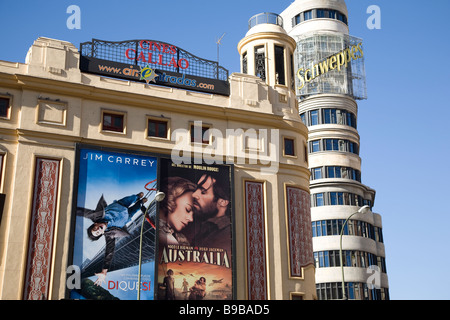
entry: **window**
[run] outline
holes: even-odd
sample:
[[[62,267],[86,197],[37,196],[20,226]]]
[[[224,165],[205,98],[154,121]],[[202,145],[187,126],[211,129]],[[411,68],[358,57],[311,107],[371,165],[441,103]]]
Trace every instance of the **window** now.
[[[316,125],[320,124],[319,123],[319,112],[318,110],[314,110],[310,112],[311,122],[311,126]]]
[[[327,167],[327,177],[330,178],[341,178],[341,172],[340,167],[339,167],[329,166],[331,167]]]
[[[248,70],[247,65],[248,60],[247,57],[247,52],[244,52],[242,56],[242,63],[243,73],[246,74],[247,74]]]
[[[347,112],[347,125],[352,127],[356,129],[357,127],[356,122],[356,118],[354,114],[349,112]]]
[[[324,139],[324,150],[329,151],[335,151],[348,152],[356,154],[359,154],[359,149],[357,144],[353,142],[347,140],[333,139]]]
[[[285,79],[285,67],[284,58],[284,48],[280,46],[275,46],[275,66],[276,78],[277,84],[284,85],[286,84]]]
[[[330,205],[344,205],[344,196],[342,192],[330,192]]]
[[[0,117],[4,118],[8,118],[9,117],[10,99],[5,97],[0,97]]]
[[[312,152],[319,152],[320,150],[320,140],[316,140],[311,142],[310,141],[311,151]]]
[[[312,179],[314,180],[318,179],[322,179],[322,168],[320,167],[318,168],[313,168],[312,171]]]
[[[162,120],[148,119],[148,137],[168,138],[168,122],[164,120]]]
[[[318,206],[341,205],[357,206],[361,207],[366,204],[372,205],[371,201],[363,199],[361,196],[352,193],[342,192],[327,192],[323,193],[314,194],[311,198],[311,207]],[[371,234],[374,232],[370,232]]]
[[[324,124],[335,124],[336,122],[336,109],[325,109],[323,110],[324,120]]]
[[[335,139],[325,139],[324,142],[325,150],[328,151],[339,151],[339,140]]]
[[[317,18],[325,18],[325,11],[327,10],[321,9],[317,9]]]
[[[313,19],[313,11],[315,12],[314,14],[314,18],[321,19],[321,18],[336,19],[346,24],[347,24],[347,17],[339,11],[330,9],[325,9],[321,8],[323,9],[316,9],[310,10],[300,13],[293,18],[292,21],[292,25],[293,27],[304,21],[308,20]]]
[[[328,15],[327,17],[332,19],[336,19],[336,11],[334,10],[328,10]]]
[[[284,155],[287,156],[295,156],[295,143],[294,139],[286,138],[284,138]]]
[[[192,124],[190,129],[191,137],[191,142],[196,143],[210,144],[209,143],[210,141],[209,136],[209,132],[207,131],[211,128],[208,126],[202,126],[201,128],[196,126]]]
[[[5,158],[4,154],[0,154],[0,193],[2,189],[2,180],[3,170],[4,156]],[[1,218],[0,216],[0,220],[1,222]],[[0,209],[1,211],[1,207]]]
[[[303,123],[303,124],[307,125],[306,119],[306,115],[307,114],[303,113],[301,114],[300,115],[301,119]]]
[[[322,124],[333,124],[346,125],[352,127],[356,129],[356,116],[352,113],[348,111],[340,109],[330,108],[323,108],[315,110],[309,111],[301,114],[302,120],[306,126],[310,126]]]
[[[324,202],[324,194],[322,193],[317,193],[319,194],[314,194],[314,200],[315,206],[320,207],[320,206],[324,206],[325,205]]]
[[[256,74],[255,75],[259,77],[264,81],[266,80],[265,61],[265,50],[264,46],[258,46],[260,47],[255,47],[255,70]]]
[[[119,132],[124,132],[124,114],[115,113],[103,112],[102,130],[108,131]]]
[[[305,11],[304,14],[304,21],[312,19],[312,10],[308,10],[310,11]]]

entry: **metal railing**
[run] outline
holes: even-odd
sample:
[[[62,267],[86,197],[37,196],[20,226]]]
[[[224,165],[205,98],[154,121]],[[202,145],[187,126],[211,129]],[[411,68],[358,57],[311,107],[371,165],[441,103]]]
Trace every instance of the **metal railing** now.
[[[282,27],[283,27],[283,20],[281,16],[277,14],[273,13],[265,12],[266,13],[261,13],[254,16],[249,19],[248,25],[249,29],[250,29],[260,24],[271,24],[278,25]]]

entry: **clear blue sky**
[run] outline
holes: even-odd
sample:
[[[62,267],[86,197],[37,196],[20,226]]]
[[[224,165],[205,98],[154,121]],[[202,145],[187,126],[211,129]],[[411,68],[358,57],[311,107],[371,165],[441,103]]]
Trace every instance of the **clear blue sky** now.
[[[448,14],[450,10],[450,0],[419,1],[415,0],[348,0],[350,34],[364,39],[368,93],[368,100],[359,103],[359,131],[361,138],[362,178],[364,183],[377,191],[374,211],[380,213],[383,218],[387,265],[392,299],[450,299],[450,278],[447,272],[450,268],[449,241],[450,211],[447,200],[450,196],[449,134],[450,104],[448,99],[450,66],[449,60],[450,44]],[[200,0],[184,1],[176,0],[154,1],[134,0],[88,1],[82,0],[0,1],[0,60],[24,62],[27,50],[40,35],[68,41],[79,47],[80,43],[94,38],[113,41],[136,39],[150,39],[171,43],[200,57],[212,60],[217,60],[217,39],[225,32],[220,51],[220,63],[231,72],[239,72],[239,57],[236,47],[247,31],[248,18],[262,12],[280,13],[292,2],[288,0],[232,0],[222,1]],[[66,28],[67,7],[74,4],[81,8],[81,30],[70,30]],[[365,24],[369,16],[366,12],[369,5],[378,5],[381,9],[381,30],[369,30]]]

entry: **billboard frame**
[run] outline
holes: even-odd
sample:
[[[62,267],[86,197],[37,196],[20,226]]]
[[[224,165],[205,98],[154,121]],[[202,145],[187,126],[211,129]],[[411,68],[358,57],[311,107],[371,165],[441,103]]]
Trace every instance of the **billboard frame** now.
[[[69,244],[67,260],[67,267],[73,265],[74,259],[74,250],[76,230],[76,214],[78,198],[78,192],[80,168],[80,163],[79,159],[81,154],[81,149],[88,149],[108,152],[128,154],[132,155],[154,157],[157,161],[156,173],[157,179],[157,190],[160,190],[161,169],[160,164],[162,159],[171,159],[170,155],[159,153],[117,148],[105,147],[95,145],[80,143],[76,143],[75,148],[74,178],[72,188],[72,206],[70,219]],[[231,201],[230,208],[231,240],[231,261],[232,265],[231,269],[232,285],[232,300],[237,299],[236,252],[236,234],[235,187],[234,164],[220,164],[220,166],[225,166],[229,167],[230,173],[230,197]],[[156,230],[155,247],[155,255],[154,290],[153,300],[158,300],[158,292],[157,288],[158,280],[158,268],[157,255],[159,251],[159,238]],[[70,276],[66,272],[65,299],[70,300],[70,293],[72,289],[68,289],[67,282]],[[157,227],[159,224],[159,214],[156,214],[155,220]],[[194,158],[192,158],[190,163],[198,163]],[[159,211],[157,202],[157,211]],[[202,161],[202,165],[206,165]]]

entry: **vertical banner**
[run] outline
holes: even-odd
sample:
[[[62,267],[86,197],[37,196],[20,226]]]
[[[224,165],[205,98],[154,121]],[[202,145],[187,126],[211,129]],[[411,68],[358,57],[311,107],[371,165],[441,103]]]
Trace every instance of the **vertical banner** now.
[[[136,300],[140,289],[140,300],[152,300],[154,296],[156,234],[155,225],[156,201],[151,201],[155,198],[157,183],[157,158],[141,155],[83,148],[78,151],[79,170],[78,174],[77,209],[73,255],[73,265],[79,266],[81,274],[81,288],[76,288],[71,291],[71,298],[95,300]],[[142,259],[141,269],[139,267],[139,260],[140,252]],[[139,269],[141,277],[141,283],[139,288]],[[145,212],[149,213],[148,219],[144,217]],[[142,227],[142,247],[140,244]]]
[[[166,195],[165,199],[160,203],[159,220],[158,291],[158,299],[165,300],[216,300],[233,299],[232,232],[232,195],[231,167],[224,165],[178,165],[167,159],[161,159],[160,166],[161,189]]]
[[[246,231],[247,237],[246,241],[247,261],[247,274],[248,300],[264,300],[268,299],[268,289],[266,261],[266,232],[264,183],[255,181],[245,181],[245,196],[246,218]]]
[[[51,274],[51,266],[53,250],[55,222],[58,199],[58,188],[60,168],[60,161],[56,160],[37,158],[36,160],[32,208],[28,250],[27,269],[24,291],[24,300],[48,300],[49,285]]]

